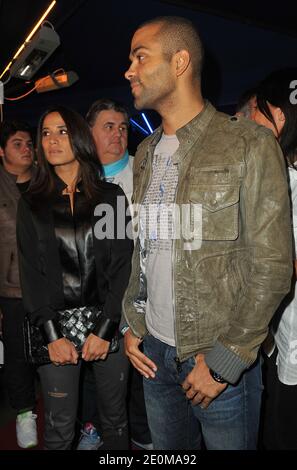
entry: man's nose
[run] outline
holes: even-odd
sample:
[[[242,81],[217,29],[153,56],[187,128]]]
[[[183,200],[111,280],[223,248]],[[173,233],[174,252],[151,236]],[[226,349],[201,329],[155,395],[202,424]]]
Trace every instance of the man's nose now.
[[[121,137],[123,133],[123,129],[120,127],[114,127],[114,135],[118,136],[116,137]]]
[[[126,79],[130,81],[135,74],[134,70],[133,69],[133,64],[131,63],[130,67],[128,69],[125,73],[125,75],[124,73]]]
[[[33,152],[33,148],[31,144],[24,144],[22,147],[22,152],[25,153],[31,153]]]

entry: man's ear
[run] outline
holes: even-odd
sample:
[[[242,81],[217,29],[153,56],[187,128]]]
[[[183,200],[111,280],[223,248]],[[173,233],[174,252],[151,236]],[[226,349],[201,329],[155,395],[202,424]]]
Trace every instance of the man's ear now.
[[[0,157],[4,157],[4,151],[2,147],[0,145]]]
[[[176,74],[177,76],[181,76],[187,69],[190,63],[190,56],[188,51],[186,50],[181,50],[176,53],[175,52],[174,62],[175,60]]]

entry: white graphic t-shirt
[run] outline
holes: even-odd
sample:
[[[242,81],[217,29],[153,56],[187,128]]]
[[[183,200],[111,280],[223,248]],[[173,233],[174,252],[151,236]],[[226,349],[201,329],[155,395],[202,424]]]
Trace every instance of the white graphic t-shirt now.
[[[147,252],[147,259],[145,267],[145,271],[147,282],[146,322],[148,330],[153,336],[171,346],[175,346],[174,308],[173,304],[172,281],[172,240],[174,228],[174,222],[172,214],[172,206],[174,202],[178,179],[178,165],[172,163],[172,157],[179,147],[179,142],[176,136],[163,134],[155,149],[153,160],[152,177],[140,213],[140,242]]]

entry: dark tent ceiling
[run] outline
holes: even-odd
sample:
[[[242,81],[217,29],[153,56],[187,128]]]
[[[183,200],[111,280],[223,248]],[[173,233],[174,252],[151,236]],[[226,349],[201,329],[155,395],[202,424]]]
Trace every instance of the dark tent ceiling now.
[[[4,110],[4,117],[19,117],[35,123],[43,110],[50,104],[59,102],[75,108],[84,114],[93,100],[103,96],[108,96],[120,99],[133,108],[129,87],[123,76],[128,64],[129,47],[132,34],[140,22],[159,15],[179,15],[188,17],[198,26],[206,48],[206,65],[204,75],[204,88],[207,96],[216,104],[220,106],[234,105],[240,93],[275,68],[290,65],[296,65],[297,51],[297,34],[294,2],[285,0],[275,5],[268,0],[256,1],[244,1],[178,0],[174,1],[128,0],[124,2],[113,0],[103,2],[99,0],[58,0],[56,6],[47,19],[53,24],[61,39],[61,45],[35,75],[31,84],[27,84],[18,79],[11,79],[5,88],[5,96],[15,97],[30,89],[35,80],[60,68],[76,71],[80,78],[78,82],[71,87],[38,95],[35,92],[20,101],[5,101]],[[9,61],[43,12],[52,0],[0,0],[0,71],[2,72]]]

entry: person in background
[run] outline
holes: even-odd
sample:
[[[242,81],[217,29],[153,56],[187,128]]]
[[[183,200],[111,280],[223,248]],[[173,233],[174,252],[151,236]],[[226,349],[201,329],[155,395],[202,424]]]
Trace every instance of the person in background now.
[[[256,88],[251,88],[242,94],[242,95],[239,99],[236,110],[236,116],[239,117],[241,116],[249,119],[253,119],[254,117],[255,112],[257,108],[256,95]]]
[[[130,205],[133,189],[133,157],[128,154],[128,137],[129,119],[127,109],[120,103],[110,99],[103,98],[96,101],[92,104],[86,116],[87,121],[90,127],[96,145],[98,157],[102,165],[106,181],[119,185],[123,190]],[[152,449],[150,433],[148,426],[143,393],[143,378],[135,368],[130,369],[130,380],[128,384],[128,406],[130,433],[133,444],[141,448]],[[100,424],[96,410],[96,405],[92,397],[94,393],[94,382],[90,368],[85,366],[82,387],[83,392],[82,403],[82,420],[84,424],[81,432],[81,436],[77,450],[90,450],[98,448],[101,444],[100,433]]]
[[[92,363],[96,384],[96,401],[106,450],[125,450],[129,448],[128,420],[125,406],[129,364],[123,352],[123,339],[119,340],[118,352],[109,353],[110,344],[117,333],[121,315],[121,302],[129,277],[133,242],[128,230],[130,218],[127,214],[128,205],[123,192],[118,186],[103,181],[94,142],[87,123],[78,113],[62,106],[56,106],[46,111],[40,120],[38,128],[38,172],[28,191],[20,200],[17,219],[17,234],[21,281],[24,304],[32,323],[39,327],[47,343],[51,363],[39,367],[38,371],[41,379],[45,412],[45,428],[44,441],[46,450],[69,450],[74,438],[77,413],[80,368],[82,360]],[[102,311],[92,331],[83,344],[81,358],[73,343],[61,334],[57,313],[60,310],[94,306]]]
[[[17,443],[22,449],[36,446],[38,442],[37,433],[35,407],[35,387],[34,383],[35,373],[34,367],[27,363],[24,354],[24,343],[22,326],[25,315],[19,277],[16,235],[16,227],[17,205],[22,192],[28,189],[32,175],[34,151],[32,131],[26,123],[15,121],[5,121],[0,124],[0,224],[1,228],[0,247],[0,309],[3,315],[3,335],[5,351],[5,375],[9,398],[12,406],[17,411],[16,426]]]
[[[207,449],[234,450],[256,449],[262,389],[261,372],[258,350],[267,333],[269,321],[280,302],[289,290],[292,271],[289,201],[285,166],[280,148],[272,134],[249,120],[219,113],[201,94],[201,74],[203,59],[203,48],[197,31],[189,20],[179,17],[158,17],[139,26],[132,39],[130,57],[131,64],[125,75],[130,82],[136,109],[155,109],[162,117],[162,125],[138,147],[134,163],[134,203],[140,205],[135,217],[138,222],[138,236],[132,260],[132,272],[123,302],[124,313],[128,328],[125,334],[126,352],[132,363],[144,375],[144,389],[147,413],[154,449],[175,450],[200,448],[202,438]],[[143,354],[138,347],[143,342]]]
[[[296,280],[297,264],[297,135],[297,109],[296,90],[294,96],[294,83],[297,79],[297,68],[288,68],[275,71],[265,78],[257,87],[256,102],[256,108],[253,118],[257,123],[271,130],[280,144],[288,168],[289,190],[291,201],[291,208],[293,235],[293,261],[294,269],[291,290],[289,294],[282,303],[272,320],[270,330],[274,339],[275,347],[265,348],[269,356],[264,356],[265,363],[264,374],[265,381],[263,439],[263,444],[266,449],[273,450],[297,450],[297,312]]]
[[[128,148],[128,137],[129,119],[127,109],[120,103],[110,99],[101,99],[94,102],[91,106],[86,116],[86,119],[90,127],[96,145],[98,157],[102,165],[105,179],[110,182],[117,184],[123,189],[130,205],[133,189],[133,165],[134,157],[129,155]]]

